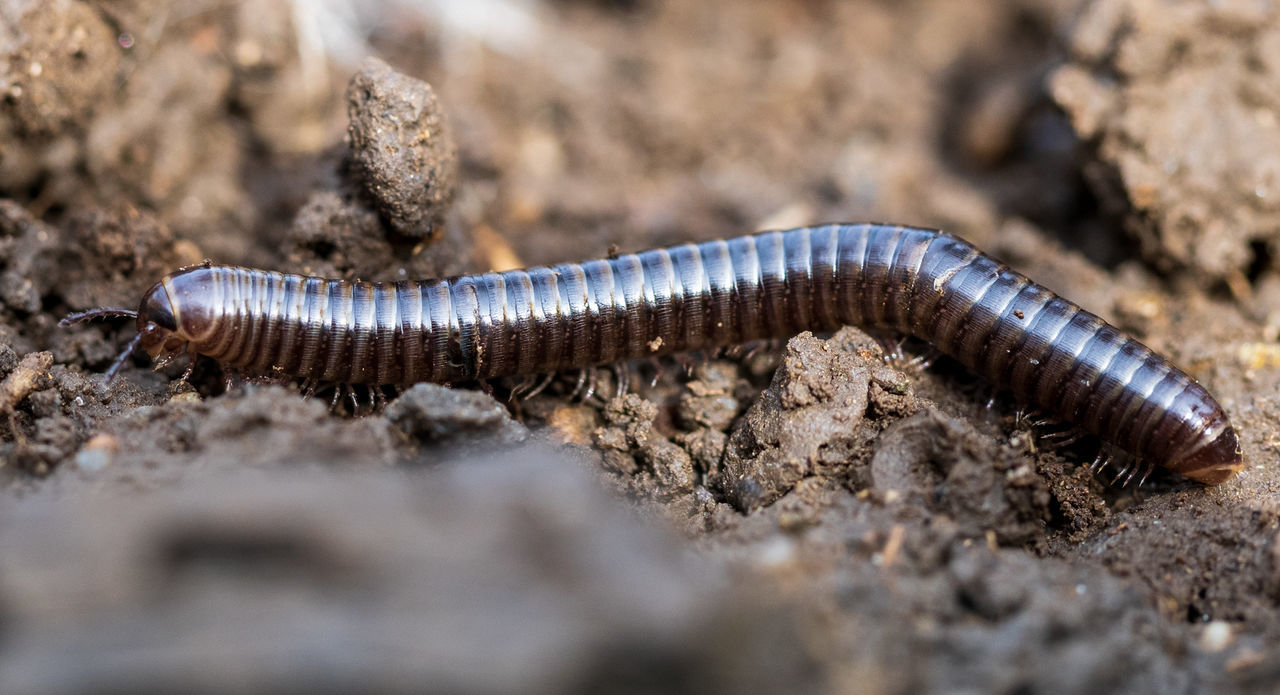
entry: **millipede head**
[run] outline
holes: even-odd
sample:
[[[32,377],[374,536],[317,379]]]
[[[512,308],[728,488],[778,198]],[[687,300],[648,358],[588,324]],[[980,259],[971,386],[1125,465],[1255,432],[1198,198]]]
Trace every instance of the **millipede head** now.
[[[88,321],[126,318],[135,320],[137,333],[104,374],[109,384],[133,351],[140,346],[154,359],[178,352],[187,345],[188,339],[178,330],[177,311],[170,299],[166,284],[171,276],[154,285],[145,293],[137,311],[113,307],[102,307],[69,314],[60,320],[59,325],[64,327]]]

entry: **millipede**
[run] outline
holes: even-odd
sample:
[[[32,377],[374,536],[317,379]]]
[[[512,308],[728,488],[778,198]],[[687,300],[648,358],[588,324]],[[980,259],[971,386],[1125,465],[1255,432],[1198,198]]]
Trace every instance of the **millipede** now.
[[[185,268],[164,277],[146,292],[137,311],[105,307],[69,315],[62,324],[109,317],[136,318],[137,334],[107,373],[111,377],[139,345],[153,359],[204,355],[245,373],[348,384],[452,383],[506,376],[534,375],[792,335],[805,330],[824,332],[846,325],[896,331],[925,341],[1025,404],[1044,411],[1104,442],[1094,469],[1106,466],[1112,452],[1128,460],[1115,479],[1145,478],[1155,464],[1205,484],[1220,484],[1244,468],[1237,435],[1219,402],[1193,378],[1131,336],[994,259],[958,236],[932,229],[879,224],[836,224],[767,232],[576,263],[421,281],[378,282],[346,281],[211,264]]]

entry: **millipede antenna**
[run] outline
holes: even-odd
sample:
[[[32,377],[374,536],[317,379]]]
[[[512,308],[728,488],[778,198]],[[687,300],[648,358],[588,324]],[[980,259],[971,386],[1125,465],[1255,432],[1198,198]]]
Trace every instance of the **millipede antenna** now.
[[[129,309],[106,307],[101,307],[79,312],[74,312],[65,316],[59,321],[59,325],[64,327],[88,321],[107,319],[128,318],[137,319],[137,312]],[[120,354],[105,373],[106,383],[110,384],[121,367],[141,341],[143,334],[138,332],[128,344],[124,351]]]
[[[137,319],[137,312],[129,309],[106,307],[100,307],[81,312],[74,312],[65,316],[59,321],[59,325],[64,327],[88,321],[103,319],[126,318]]]

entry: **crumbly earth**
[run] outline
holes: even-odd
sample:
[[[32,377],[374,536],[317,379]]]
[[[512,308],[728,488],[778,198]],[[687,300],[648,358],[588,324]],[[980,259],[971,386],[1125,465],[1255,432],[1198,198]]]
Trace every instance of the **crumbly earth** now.
[[[0,0],[0,693],[131,691],[638,691],[1274,693],[1280,686],[1280,258],[1276,250],[1280,9],[1249,1],[1021,0],[917,3],[590,1],[343,3]],[[1164,352],[1215,392],[1239,431],[1248,467],[1228,484],[1209,489],[1159,472],[1139,491],[1113,489],[1089,475],[1090,442],[1057,449],[1017,406],[951,361],[884,360],[886,339],[856,329],[559,377],[529,399],[533,383],[409,387],[374,414],[328,392],[305,399],[295,384],[225,384],[218,365],[201,361],[185,383],[180,362],[155,371],[135,355],[110,385],[101,376],[134,333],[126,321],[58,327],[60,316],[95,306],[131,306],[165,272],[202,259],[346,277],[401,279],[564,261],[818,221],[894,220],[949,229]]]

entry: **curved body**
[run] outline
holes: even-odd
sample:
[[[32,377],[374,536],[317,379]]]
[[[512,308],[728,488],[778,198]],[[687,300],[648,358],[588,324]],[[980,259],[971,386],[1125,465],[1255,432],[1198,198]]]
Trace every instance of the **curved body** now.
[[[225,266],[196,267],[167,276],[150,291],[138,314],[139,329],[156,326],[142,344],[153,357],[185,348],[247,371],[364,384],[443,382],[549,372],[852,325],[893,329],[925,340],[1025,403],[1053,413],[1129,453],[1210,484],[1223,481],[1242,467],[1236,436],[1219,404],[1194,379],[1122,331],[985,255],[960,238],[930,229],[863,224],[808,227],[622,255],[612,259],[436,280],[377,283],[340,281]]]

